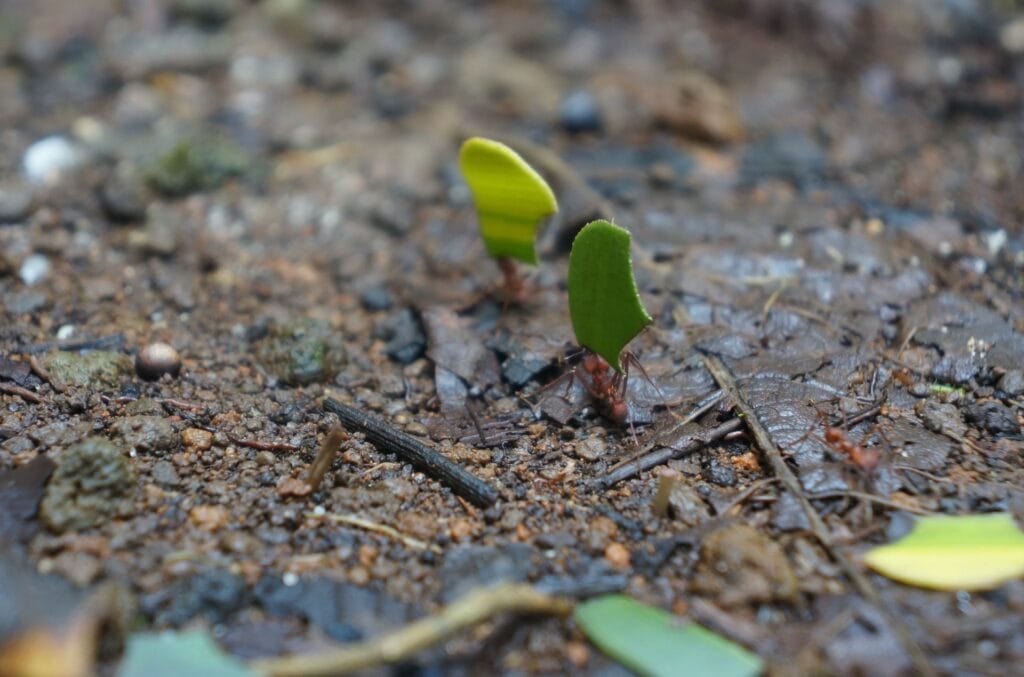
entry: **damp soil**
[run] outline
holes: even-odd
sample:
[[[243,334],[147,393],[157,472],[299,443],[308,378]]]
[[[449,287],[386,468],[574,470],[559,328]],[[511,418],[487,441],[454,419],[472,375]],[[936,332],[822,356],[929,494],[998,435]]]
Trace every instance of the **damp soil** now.
[[[0,590],[0,634],[60,621],[91,588],[115,581],[135,600],[135,628],[208,627],[224,649],[244,659],[309,651],[396,628],[481,585],[522,580],[574,595],[618,590],[701,622],[755,651],[780,673],[904,674],[912,661],[885,617],[849,584],[743,428],[666,465],[682,477],[663,513],[655,508],[657,468],[609,485],[601,478],[640,450],[673,447],[736,416],[724,399],[681,428],[677,422],[718,390],[703,357],[719,356],[798,477],[840,549],[851,557],[906,532],[915,513],[1024,512],[1021,424],[1024,416],[1024,135],[1024,26],[1012,3],[954,2],[458,3],[38,0],[0,5],[0,545],[0,565],[21,583]],[[631,371],[628,426],[608,421],[585,389],[566,308],[567,244],[595,216],[610,217],[633,232],[635,277],[654,323],[629,346],[649,377]],[[526,272],[527,301],[509,304],[478,236],[469,193],[455,165],[459,143],[473,133],[506,140],[551,181],[562,207],[540,236],[541,265]],[[1024,661],[1024,583],[976,594],[917,591],[869,574],[883,601],[942,674],[1007,674]],[[524,619],[487,625],[403,666],[449,673],[619,672],[567,619]],[[353,433],[314,492],[297,485],[338,419],[322,406],[327,397],[355,407],[422,442],[492,486],[501,498],[487,508],[462,499],[450,487]],[[181,355],[181,373],[143,380],[132,363],[140,349],[159,340]],[[879,459],[870,469],[825,440],[828,424]],[[383,534],[331,516],[354,517],[395,531]]]

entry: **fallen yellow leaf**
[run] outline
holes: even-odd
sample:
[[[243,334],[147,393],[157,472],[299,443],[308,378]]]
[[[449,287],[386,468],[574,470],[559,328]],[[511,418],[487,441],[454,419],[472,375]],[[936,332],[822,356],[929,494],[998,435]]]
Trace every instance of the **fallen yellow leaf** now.
[[[919,520],[909,534],[894,543],[872,549],[863,558],[871,568],[892,579],[912,585],[939,590],[982,590],[995,588],[1005,582],[1024,575],[1024,536],[1009,512],[978,515],[926,517]]]

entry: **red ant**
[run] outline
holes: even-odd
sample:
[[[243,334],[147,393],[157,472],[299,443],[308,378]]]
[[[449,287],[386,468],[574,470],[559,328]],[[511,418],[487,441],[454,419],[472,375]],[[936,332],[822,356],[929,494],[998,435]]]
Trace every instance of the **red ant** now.
[[[846,454],[852,462],[864,471],[870,473],[876,468],[881,458],[881,451],[876,448],[866,448],[851,441],[847,435],[847,431],[839,427],[827,427],[824,436],[825,441],[836,451]]]
[[[602,415],[610,421],[618,425],[629,423],[634,442],[638,442],[626,399],[630,367],[636,367],[646,380],[664,400],[661,389],[655,384],[633,352],[624,351],[620,358],[623,368],[621,372],[615,369],[601,356],[584,347],[581,363],[572,368],[567,374],[547,385],[545,389],[552,387],[564,378],[568,378],[566,393],[568,393],[574,380],[578,380],[597,405]],[[587,375],[581,376],[580,370]]]
[[[866,473],[871,474],[881,461],[881,451],[876,448],[866,448],[863,443],[878,427],[873,428],[863,439],[861,443],[856,443],[851,440],[845,427],[834,426],[823,423],[827,420],[827,415],[818,410],[818,422],[824,424],[824,442],[836,453],[848,457],[852,463]],[[813,427],[790,446],[795,447],[813,433]],[[863,419],[863,414],[854,418],[855,421]],[[882,434],[879,429],[878,434]]]

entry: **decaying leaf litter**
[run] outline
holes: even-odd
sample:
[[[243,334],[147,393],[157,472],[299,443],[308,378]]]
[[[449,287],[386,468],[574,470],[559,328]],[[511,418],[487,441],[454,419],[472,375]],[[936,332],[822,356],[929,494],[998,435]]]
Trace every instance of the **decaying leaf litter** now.
[[[28,12],[6,9],[0,34],[4,178],[0,188],[0,443],[3,558],[40,591],[71,583],[83,591],[41,614],[17,594],[0,597],[5,640],[39,629],[58,639],[74,618],[139,617],[148,629],[210,627],[222,648],[242,660],[314,653],[340,642],[380,637],[494,582],[524,582],[574,600],[616,591],[703,624],[777,667],[894,674],[925,660],[936,672],[1004,672],[1024,658],[1021,580],[979,593],[920,591],[869,573],[858,556],[911,530],[913,515],[1021,512],[1022,359],[1020,137],[1021,20],[1004,6],[954,3],[849,3],[841,13],[785,2],[607,6],[598,3],[423,5],[390,16],[378,4],[151,2],[144,11],[97,0],[65,4]],[[565,289],[568,247],[579,226],[604,217],[631,230],[639,291],[655,322],[630,345],[661,392],[639,377],[628,380],[641,440],[599,415],[584,388],[541,390],[571,367],[573,339]],[[528,271],[525,302],[512,306],[493,291],[501,273],[484,251],[457,159],[459,144],[474,134],[497,138],[514,148],[553,185],[560,208],[538,240],[539,266]],[[408,659],[454,672],[602,670],[611,665],[566,617],[502,619]],[[322,407],[326,397],[355,406],[419,440],[499,491],[497,504],[482,509],[354,433],[314,492],[293,495],[337,420]],[[662,518],[652,512],[660,478],[652,468],[609,483],[616,464],[662,447],[679,475]],[[181,375],[149,383],[136,376],[130,356],[159,340],[181,353]],[[839,427],[853,445],[881,451],[877,467],[865,471],[826,434]],[[773,462],[743,419],[755,418],[780,455]],[[138,611],[123,610],[102,585],[118,583]],[[750,418],[707,367],[720,363]],[[117,665],[118,642],[102,642],[101,665]],[[828,552],[806,507],[817,514],[832,552]],[[84,463],[100,447],[110,463]]]

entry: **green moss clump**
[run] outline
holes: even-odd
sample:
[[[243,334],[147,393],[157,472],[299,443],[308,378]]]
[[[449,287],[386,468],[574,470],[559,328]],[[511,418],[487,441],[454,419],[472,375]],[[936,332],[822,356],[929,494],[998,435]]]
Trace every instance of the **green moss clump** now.
[[[147,179],[154,189],[168,196],[179,197],[192,193],[215,189],[229,179],[246,175],[252,162],[248,154],[235,143],[222,139],[214,140],[197,138],[180,142],[150,165],[146,173]]]
[[[310,319],[304,319],[274,328],[269,336],[263,341],[258,354],[259,360],[268,371],[284,383],[295,386],[328,380],[336,373],[344,354],[343,347],[336,333],[324,322]]]
[[[131,374],[133,368],[131,358],[124,354],[112,351],[94,351],[83,354],[58,351],[43,356],[41,362],[57,382],[67,385],[97,389],[117,387],[122,376]]]
[[[69,448],[60,456],[58,467],[48,485],[40,507],[40,516],[44,526],[57,533],[81,530],[96,526],[113,517],[130,515],[134,509],[133,493],[135,486],[135,473],[128,456],[107,439],[91,437]]]

